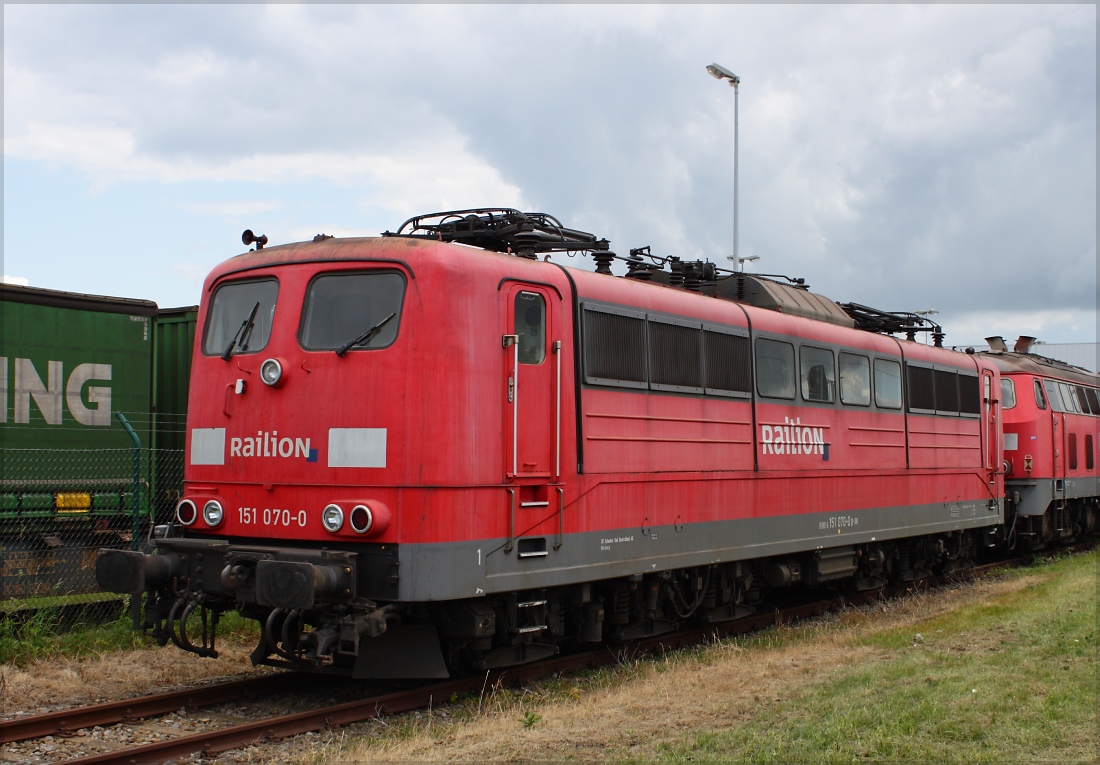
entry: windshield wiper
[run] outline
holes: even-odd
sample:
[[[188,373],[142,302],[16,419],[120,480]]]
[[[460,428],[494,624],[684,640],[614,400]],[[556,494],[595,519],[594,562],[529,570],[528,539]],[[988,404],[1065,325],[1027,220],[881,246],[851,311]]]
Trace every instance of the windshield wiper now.
[[[222,359],[227,361],[231,358],[234,347],[237,345],[239,337],[242,350],[253,325],[255,316],[261,303],[257,301],[246,318],[229,343],[222,355]]]
[[[351,348],[357,345],[363,344],[370,340],[387,322],[394,318],[396,312],[393,312],[365,332],[361,335],[350,341],[335,351],[337,356],[341,357]]]

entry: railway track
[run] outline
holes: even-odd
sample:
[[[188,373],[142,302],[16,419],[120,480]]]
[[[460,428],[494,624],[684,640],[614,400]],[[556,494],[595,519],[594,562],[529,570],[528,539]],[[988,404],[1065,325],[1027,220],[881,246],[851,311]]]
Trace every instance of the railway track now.
[[[457,695],[482,691],[487,687],[533,679],[555,672],[569,672],[621,662],[627,648],[632,656],[692,646],[716,639],[749,633],[777,624],[812,618],[845,607],[895,597],[949,583],[978,578],[991,570],[1025,563],[1029,557],[993,563],[904,585],[895,585],[869,592],[837,596],[788,606],[725,623],[656,636],[616,648],[608,646],[476,676],[423,685],[310,710],[231,725],[156,742],[68,760],[69,765],[108,763],[138,765],[162,763],[197,753],[207,756],[269,741],[278,741],[300,734],[333,728],[437,705]],[[294,691],[317,679],[316,675],[284,673],[220,684],[6,721],[0,726],[0,744],[51,736],[73,736],[78,729],[138,721],[184,709],[191,710],[243,699]],[[1069,548],[1070,552],[1093,548],[1095,542]]]

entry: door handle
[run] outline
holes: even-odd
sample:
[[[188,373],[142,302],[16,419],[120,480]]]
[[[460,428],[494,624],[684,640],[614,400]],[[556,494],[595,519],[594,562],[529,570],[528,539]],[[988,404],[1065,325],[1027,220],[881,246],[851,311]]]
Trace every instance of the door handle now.
[[[502,338],[502,345],[504,349],[513,348],[513,366],[512,375],[509,376],[507,398],[513,409],[512,454],[512,476],[517,476],[518,460],[518,364],[518,342],[519,338],[518,334],[505,334]]]

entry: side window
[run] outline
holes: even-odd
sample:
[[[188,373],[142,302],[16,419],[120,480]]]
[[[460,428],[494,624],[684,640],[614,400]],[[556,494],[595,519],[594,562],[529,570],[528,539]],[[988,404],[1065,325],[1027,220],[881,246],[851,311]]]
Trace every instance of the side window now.
[[[1076,395],[1078,407],[1081,412],[1085,414],[1091,413],[1090,406],[1086,396],[1085,389],[1080,386],[1075,386],[1074,389]]]
[[[525,291],[517,293],[514,304],[514,332],[518,337],[518,355],[519,363],[534,365],[541,364],[545,357],[546,311],[545,301],[540,294]]]
[[[1001,405],[1004,410],[1013,409],[1016,405],[1016,397],[1013,379],[1006,377],[1001,377]]]
[[[1068,436],[1068,465],[1070,470],[1076,470],[1078,465],[1077,444],[1077,433],[1070,433]]]
[[[804,400],[813,402],[832,403],[835,399],[835,372],[833,354],[830,350],[807,346],[802,346],[800,350],[801,392]]]
[[[1043,410],[1047,409],[1046,398],[1042,384],[1039,379],[1034,379],[1033,384],[1034,394],[1037,407]]]
[[[901,368],[900,363],[884,359],[874,359],[874,378],[875,402],[878,407],[892,409],[901,409],[902,403]]]
[[[1058,387],[1061,393],[1064,411],[1069,412],[1079,412],[1079,410],[1073,390],[1072,386],[1064,383],[1058,383]]]
[[[760,395],[773,398],[791,399],[795,398],[795,372],[793,344],[760,338],[756,342],[755,354],[756,358],[757,388]]]
[[[1094,451],[1094,440],[1092,434],[1085,434],[1085,455],[1086,469],[1093,470],[1095,466]]]
[[[868,357],[842,352],[839,355],[840,381],[840,394],[841,402],[848,405],[869,406],[871,394],[870,385],[870,363]]]
[[[1059,388],[1057,383],[1053,380],[1045,379],[1043,382],[1048,402],[1053,411],[1063,412],[1066,411],[1063,405]]]
[[[1096,415],[1100,415],[1100,399],[1098,399],[1097,389],[1088,388],[1090,389],[1086,389],[1086,395],[1092,414]]]

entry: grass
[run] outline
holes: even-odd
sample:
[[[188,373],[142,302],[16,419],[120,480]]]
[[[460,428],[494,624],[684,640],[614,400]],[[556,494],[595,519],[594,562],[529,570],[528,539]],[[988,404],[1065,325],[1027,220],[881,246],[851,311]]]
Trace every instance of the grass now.
[[[926,619],[916,625],[871,633],[852,642],[885,650],[885,657],[866,666],[839,667],[824,679],[809,682],[780,703],[763,703],[746,723],[728,729],[703,732],[686,741],[666,743],[659,748],[659,762],[847,762],[871,760],[937,762],[1095,761],[1097,752],[1097,553],[1063,559],[1041,569],[1039,580],[1009,594]],[[1037,569],[1025,569],[1009,576],[1035,575]]]
[[[347,739],[311,761],[543,761],[660,762],[936,762],[1097,761],[1097,577],[1100,554],[1094,552],[1005,572],[983,582],[936,590],[712,644],[638,659],[626,657],[617,665],[513,687],[493,687],[454,699],[433,711],[380,720],[361,738],[349,730]]]
[[[48,606],[32,611],[22,619],[6,618],[0,619],[0,663],[22,667],[38,661],[60,658],[80,659],[107,653],[156,646],[155,638],[133,629],[129,610],[125,609],[119,618],[101,623],[92,620],[73,623],[63,608],[58,606]],[[219,642],[254,643],[259,638],[259,628],[255,621],[243,619],[235,611],[222,614],[217,633]],[[200,634],[198,615],[194,613],[189,621],[189,635]]]
[[[35,611],[45,608],[81,605],[95,605],[102,604],[108,608],[116,604],[129,602],[129,597],[122,595],[105,594],[101,592],[71,594],[52,596],[45,596],[21,599],[13,599],[0,603],[0,615],[17,614],[22,611]]]

